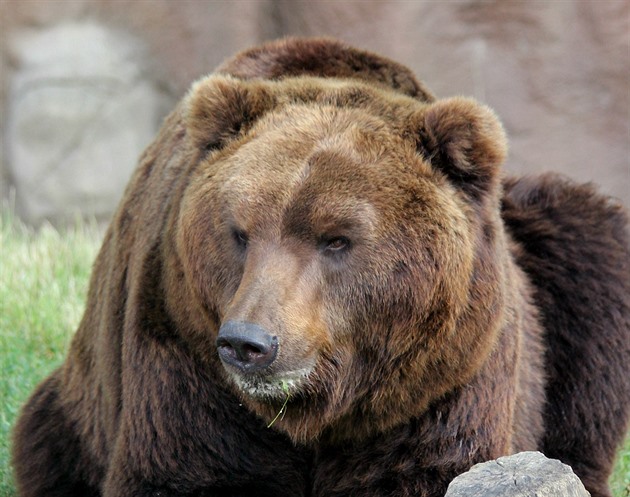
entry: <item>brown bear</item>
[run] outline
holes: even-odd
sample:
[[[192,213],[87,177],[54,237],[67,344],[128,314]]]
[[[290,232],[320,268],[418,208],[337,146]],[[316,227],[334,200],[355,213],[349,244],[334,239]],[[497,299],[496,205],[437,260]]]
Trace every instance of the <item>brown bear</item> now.
[[[286,39],[241,53],[193,86],[144,155],[105,238],[93,271],[85,313],[65,363],[40,385],[24,408],[15,430],[13,457],[19,491],[22,497],[265,496],[442,496],[452,478],[479,462],[520,451],[538,449],[571,465],[594,496],[610,496],[606,481],[630,414],[630,292],[627,220],[621,206],[585,187],[554,176],[505,180],[500,170],[507,151],[503,129],[491,109],[465,97],[437,100],[405,66],[328,39]]]

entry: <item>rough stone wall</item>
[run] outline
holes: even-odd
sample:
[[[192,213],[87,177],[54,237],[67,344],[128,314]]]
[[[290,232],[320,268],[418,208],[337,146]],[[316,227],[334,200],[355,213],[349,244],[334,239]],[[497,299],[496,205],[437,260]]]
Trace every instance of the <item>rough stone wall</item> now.
[[[410,66],[439,97],[461,94],[477,97],[495,109],[507,128],[511,145],[507,168],[514,173],[563,172],[581,181],[594,181],[630,206],[630,1],[564,2],[464,0],[458,2],[408,1],[337,2],[320,0],[249,0],[229,1],[197,0],[0,0],[0,157],[0,190],[5,197],[14,188],[18,214],[35,224],[46,218],[58,221],[80,212],[106,219],[114,207],[139,154],[159,126],[162,117],[195,78],[210,72],[223,58],[260,41],[286,35],[328,35],[389,56]]]

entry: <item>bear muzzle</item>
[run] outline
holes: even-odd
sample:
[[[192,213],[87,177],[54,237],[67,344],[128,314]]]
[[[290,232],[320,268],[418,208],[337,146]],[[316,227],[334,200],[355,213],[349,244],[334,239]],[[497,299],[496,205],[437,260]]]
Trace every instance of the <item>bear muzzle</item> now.
[[[264,328],[252,323],[233,321],[228,321],[221,326],[216,343],[219,356],[224,364],[238,368],[243,373],[258,373],[269,367],[277,357],[278,347],[278,337],[270,334]]]
[[[270,333],[260,325],[249,322],[236,320],[228,320],[220,328],[216,343],[218,354],[225,369],[232,381],[245,396],[256,402],[264,403],[284,401],[288,395],[304,394],[304,390],[309,384],[309,378],[314,371],[316,361],[314,356],[292,356],[293,361],[281,358],[279,349],[282,338]]]

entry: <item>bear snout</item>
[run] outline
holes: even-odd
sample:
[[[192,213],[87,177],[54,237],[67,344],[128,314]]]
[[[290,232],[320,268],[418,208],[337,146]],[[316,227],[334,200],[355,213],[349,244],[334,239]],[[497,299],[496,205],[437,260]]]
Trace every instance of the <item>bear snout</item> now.
[[[219,356],[223,363],[237,368],[243,373],[256,373],[270,366],[276,358],[278,350],[278,337],[270,334],[264,328],[252,323],[236,321],[229,321],[221,325],[216,343]]]

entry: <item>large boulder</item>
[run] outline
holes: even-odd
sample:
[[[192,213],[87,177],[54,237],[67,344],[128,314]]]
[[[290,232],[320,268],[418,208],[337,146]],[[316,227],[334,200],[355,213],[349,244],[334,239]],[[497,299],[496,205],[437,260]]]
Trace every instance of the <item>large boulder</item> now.
[[[522,452],[514,455],[500,458],[473,466],[469,471],[456,477],[449,486],[445,497],[587,497],[591,495],[570,467],[557,460],[549,459],[539,452]]]

